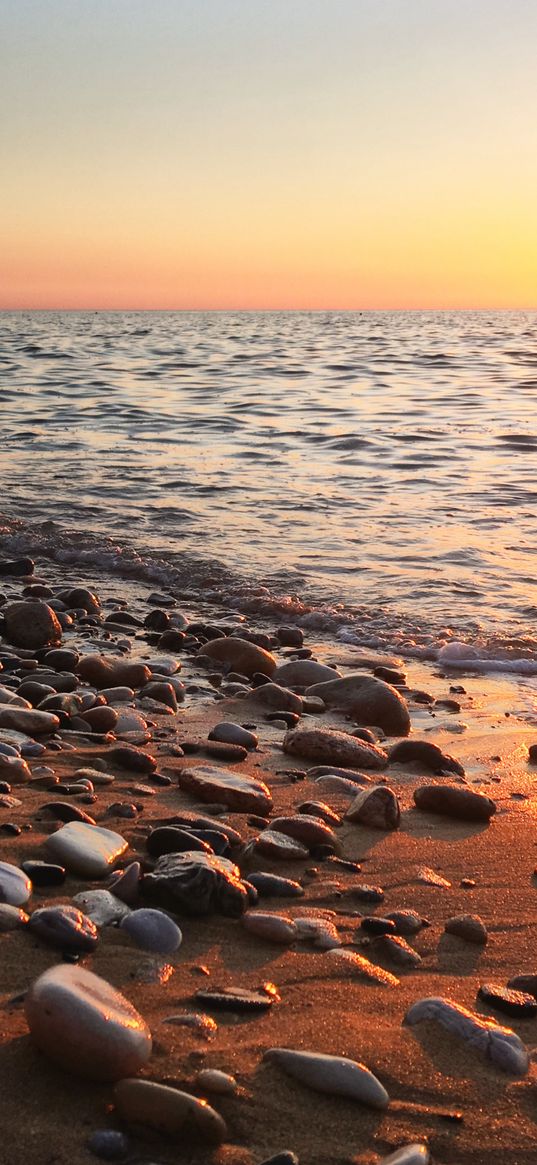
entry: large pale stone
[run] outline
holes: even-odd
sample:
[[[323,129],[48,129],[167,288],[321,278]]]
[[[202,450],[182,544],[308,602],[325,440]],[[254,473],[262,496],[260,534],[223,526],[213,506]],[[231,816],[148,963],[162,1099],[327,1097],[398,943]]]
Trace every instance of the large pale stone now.
[[[117,1080],[139,1071],[149,1060],[152,1045],[150,1032],[145,1022],[129,1001],[107,982],[94,974],[78,966],[56,965],[43,974],[31,985],[25,1000],[25,1012],[32,1039],[39,1049],[67,1072],[97,1080]]]
[[[0,902],[13,906],[18,907],[25,905],[31,895],[32,889],[32,884],[30,880],[22,870],[10,863],[4,862],[0,862]]]
[[[70,871],[87,878],[100,878],[109,873],[117,860],[128,849],[128,843],[122,836],[110,830],[75,821],[68,823],[47,838],[46,844],[47,853]]]
[[[300,715],[303,709],[303,702],[301,697],[288,689],[272,682],[263,684],[253,690],[251,694],[251,700],[257,703],[276,711],[288,711]]]
[[[228,1133],[224,1120],[206,1101],[174,1088],[147,1080],[121,1079],[114,1089],[114,1098],[117,1111],[120,1117],[129,1123],[149,1126],[172,1137],[180,1137],[182,1146],[184,1134],[190,1132],[196,1139],[200,1136],[213,1143],[219,1144]]]
[[[212,766],[199,765],[195,767],[182,769],[177,776],[180,788],[195,795],[204,801],[222,803],[234,811],[264,815],[272,809],[272,799],[269,789],[263,782],[229,769]]]
[[[380,1082],[366,1066],[346,1058],[311,1052],[298,1051],[282,1048],[271,1048],[265,1052],[265,1059],[278,1065],[288,1074],[313,1090],[331,1095],[336,1095],[359,1101],[376,1109],[386,1109],[389,1103],[389,1096]]]
[[[389,735],[407,736],[410,730],[410,718],[406,702],[400,693],[391,685],[379,679],[364,674],[356,674],[322,683],[315,683],[307,689],[307,695],[321,697],[327,706],[348,709],[355,721],[362,724],[378,726]]]
[[[19,647],[33,650],[60,643],[62,636],[62,630],[61,625],[54,611],[46,603],[39,601],[17,601],[6,604],[1,610],[5,621],[5,638],[12,644]]]
[[[257,672],[270,677],[275,671],[277,664],[275,657],[269,652],[246,640],[233,636],[210,641],[202,646],[197,654],[205,656],[225,665],[242,675],[250,677]]]
[[[287,733],[283,742],[284,752],[327,764],[333,763],[340,766],[361,767],[372,769],[383,769],[387,763],[387,754],[379,747],[356,738],[346,733],[326,728],[298,728]]]

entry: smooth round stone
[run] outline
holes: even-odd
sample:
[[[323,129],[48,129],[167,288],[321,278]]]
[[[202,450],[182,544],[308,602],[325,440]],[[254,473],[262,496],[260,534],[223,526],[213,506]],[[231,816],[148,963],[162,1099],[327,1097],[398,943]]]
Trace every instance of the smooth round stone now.
[[[216,1069],[203,1069],[197,1073],[196,1083],[202,1090],[221,1095],[234,1095],[238,1089],[238,1085],[236,1079],[231,1075]]]
[[[25,1013],[33,1041],[41,1051],[66,1071],[95,1080],[110,1081],[121,1079],[139,1071],[148,1062],[152,1047],[151,1036],[146,1023],[129,1001],[103,979],[78,966],[58,965],[48,970],[33,983],[25,998]]]
[[[201,1136],[218,1145],[226,1137],[227,1129],[223,1118],[204,1101],[176,1089],[146,1080],[121,1079],[114,1089],[114,1098],[118,1115],[129,1123],[145,1125],[172,1136],[181,1136],[190,1131],[195,1138]]]
[[[258,745],[258,737],[252,732],[233,722],[221,722],[214,727],[210,732],[208,738],[210,740],[238,745],[244,747],[249,751],[257,749]]]
[[[146,666],[150,669],[153,681],[157,677],[162,680],[175,676],[181,669],[181,662],[173,657],[164,656],[151,659],[146,661]]]
[[[148,908],[141,908],[131,912],[122,919],[121,926],[141,948],[163,954],[173,953],[180,947],[182,940],[182,932],[173,920],[160,910]]]
[[[66,867],[69,871],[88,878],[98,878],[108,874],[114,864],[128,848],[128,843],[121,835],[103,828],[76,821],[70,822],[49,837],[45,843],[48,853]]]
[[[62,628],[54,611],[45,603],[41,601],[15,601],[4,606],[2,611],[5,623],[5,634],[8,641],[18,647],[31,649],[40,648],[60,642],[62,637]]]
[[[248,875],[248,880],[254,887],[257,891],[260,897],[300,897],[304,896],[304,888],[297,882],[271,873],[259,871]]]
[[[445,925],[445,931],[446,933],[455,935],[466,941],[476,944],[483,945],[487,943],[488,936],[486,928],[482,920],[478,915],[457,915],[449,919]]]
[[[98,940],[97,928],[92,921],[79,910],[74,907],[66,905],[57,905],[38,909],[30,916],[29,929],[44,941],[62,950],[78,953],[84,953],[92,950],[96,947]]]
[[[32,892],[32,883],[25,873],[19,868],[7,862],[0,862],[0,903],[5,903],[14,906],[24,906],[29,899]]]
[[[0,903],[0,933],[5,933],[18,928],[27,924],[29,920],[28,914],[20,908],[6,903]]]
[[[414,1143],[405,1146],[388,1155],[382,1159],[379,1165],[427,1165],[430,1161],[430,1154],[427,1146]]]
[[[98,889],[80,892],[74,896],[73,901],[88,917],[97,927],[108,925],[121,920],[129,911],[129,907],[112,893],[104,889]]]
[[[292,943],[297,937],[297,927],[290,917],[257,911],[250,911],[243,916],[242,921],[243,927],[251,933],[267,941],[285,945]]]
[[[30,879],[34,887],[58,886],[64,883],[66,876],[66,869],[62,866],[37,860],[27,860],[21,864],[21,867]]]
[[[366,1066],[346,1058],[311,1052],[294,1050],[283,1048],[272,1048],[265,1051],[264,1059],[279,1066],[288,1074],[312,1090],[331,1095],[343,1096],[363,1103],[373,1108],[382,1110],[388,1107],[389,1097],[383,1085]]]
[[[106,1161],[120,1161],[126,1156],[129,1150],[129,1141],[125,1134],[117,1130],[106,1129],[104,1130],[97,1130],[88,1138],[87,1146],[90,1152],[95,1156]]]

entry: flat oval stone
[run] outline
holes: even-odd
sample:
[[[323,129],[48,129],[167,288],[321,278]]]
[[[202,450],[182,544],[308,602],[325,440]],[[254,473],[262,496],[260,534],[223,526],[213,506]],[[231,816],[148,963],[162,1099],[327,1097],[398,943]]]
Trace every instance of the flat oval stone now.
[[[112,924],[121,920],[129,913],[129,907],[121,900],[109,891],[104,889],[97,889],[80,892],[74,896],[73,901],[92,921],[98,927]]]
[[[216,639],[204,644],[196,654],[206,656],[228,666],[248,678],[258,673],[271,677],[277,666],[277,661],[272,654],[252,643],[237,636],[230,636],[224,638]]]
[[[390,763],[406,764],[413,763],[425,768],[436,774],[452,772],[464,777],[464,768],[456,759],[447,754],[444,754],[440,748],[432,742],[415,740],[406,740],[399,742],[392,747],[389,752]]]
[[[272,808],[272,798],[268,787],[262,782],[250,777],[219,767],[201,765],[191,769],[185,768],[178,773],[178,782],[181,789],[194,794],[204,801],[221,803],[236,812],[267,814]]]
[[[300,860],[309,857],[309,849],[301,843],[283,833],[270,829],[266,829],[261,832],[255,842],[255,850],[264,856],[277,860]]]
[[[12,730],[31,737],[56,732],[60,725],[59,719],[55,714],[38,710],[12,707],[11,705],[1,705],[0,710],[0,728]]]
[[[287,733],[283,741],[284,752],[316,761],[351,767],[357,766],[372,769],[385,769],[388,760],[387,753],[379,747],[360,740],[346,733],[332,729],[319,728],[297,728]]]
[[[4,862],[0,862],[0,903],[5,903],[9,905],[18,907],[26,904],[32,892],[32,883],[25,873],[20,869],[10,863]]]
[[[49,814],[51,816],[66,823],[76,821],[85,823],[91,826],[96,824],[94,819],[83,811],[80,807],[71,802],[61,801],[54,801],[46,803],[40,807],[40,812]]]
[[[311,1052],[298,1051],[282,1048],[272,1048],[265,1051],[264,1059],[279,1066],[288,1074],[314,1090],[325,1094],[341,1096],[358,1101],[376,1109],[384,1110],[389,1105],[389,1096],[381,1083],[366,1066],[346,1058]]]
[[[500,985],[487,983],[480,986],[478,992],[478,998],[494,1008],[512,1017],[519,1018],[531,1018],[537,1015],[537,1001],[532,994],[526,993],[520,990],[505,988]]]
[[[123,1078],[145,1066],[151,1054],[151,1035],[145,1022],[129,1001],[103,979],[78,966],[58,965],[48,970],[32,984],[25,998],[25,1013],[33,1041],[41,1051],[66,1071],[95,1080],[111,1081]]]
[[[298,938],[307,941],[311,941],[315,947],[324,950],[330,950],[339,947],[341,941],[336,926],[331,922],[325,918],[307,917],[299,917],[294,920]]]
[[[160,826],[151,831],[146,842],[148,853],[153,857],[159,857],[164,854],[184,852],[189,850],[210,853],[214,852],[212,846],[187,831],[175,826]]]
[[[218,1010],[230,1011],[242,1013],[267,1011],[273,1006],[274,998],[268,993],[236,988],[228,988],[220,991],[210,991],[198,990],[195,995],[196,1001],[202,1003],[207,1007]]]
[[[215,1144],[220,1143],[227,1135],[226,1125],[222,1117],[205,1101],[173,1088],[146,1080],[128,1079],[121,1079],[114,1089],[114,1099],[117,1111],[121,1118],[130,1123],[146,1125],[174,1137],[190,1132],[196,1138],[200,1136]]]
[[[298,813],[319,818],[329,825],[334,827],[341,825],[342,821],[341,817],[324,802],[316,801],[310,801],[302,804],[298,807]]]
[[[248,880],[254,887],[257,891],[260,897],[300,897],[304,896],[304,890],[300,883],[271,873],[263,872],[255,872],[248,875]]]
[[[180,929],[170,917],[159,910],[148,908],[142,908],[130,912],[122,919],[121,928],[127,932],[140,948],[163,954],[172,953],[180,947],[182,940],[182,934]]]
[[[297,936],[297,927],[291,918],[285,916],[255,911],[250,911],[243,916],[242,923],[244,928],[255,935],[268,941],[288,946]]]
[[[50,856],[66,867],[69,871],[88,878],[97,878],[105,876],[119,858],[128,849],[128,843],[121,835],[103,828],[76,821],[67,824],[47,838],[45,845]]]
[[[78,953],[83,953],[93,950],[98,942],[98,934],[97,929],[93,922],[77,908],[67,905],[59,905],[36,909],[30,917],[29,929],[44,941],[61,950]]]
[[[414,792],[414,800],[418,809],[437,813],[461,820],[481,822],[488,822],[496,811],[496,805],[494,801],[483,794],[469,788],[455,785],[427,785],[418,787]]]
[[[396,927],[395,923],[392,919],[375,916],[366,916],[361,919],[360,926],[367,934],[375,935],[375,936],[393,933],[396,934]]]
[[[537,975],[533,974],[523,974],[515,976],[508,981],[507,986],[508,988],[517,990],[531,995],[537,999]]]
[[[235,723],[225,721],[216,725],[209,733],[208,739],[221,742],[236,744],[245,748],[249,751],[257,749],[258,745],[258,737],[252,732]]]

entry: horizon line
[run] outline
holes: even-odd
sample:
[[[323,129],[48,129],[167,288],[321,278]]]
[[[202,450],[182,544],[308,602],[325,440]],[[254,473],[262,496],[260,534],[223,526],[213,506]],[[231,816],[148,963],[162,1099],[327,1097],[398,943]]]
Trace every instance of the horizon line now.
[[[0,306],[0,314],[21,312],[36,313],[58,312],[63,313],[83,313],[102,314],[106,313],[175,314],[208,313],[213,314],[238,313],[263,314],[277,313],[300,314],[360,314],[384,312],[388,313],[433,312],[537,312],[537,302],[535,305],[487,306],[435,306],[345,307],[249,307],[241,306],[219,307],[146,307],[124,306],[107,307],[85,306],[69,307],[58,305],[45,307],[27,306]]]

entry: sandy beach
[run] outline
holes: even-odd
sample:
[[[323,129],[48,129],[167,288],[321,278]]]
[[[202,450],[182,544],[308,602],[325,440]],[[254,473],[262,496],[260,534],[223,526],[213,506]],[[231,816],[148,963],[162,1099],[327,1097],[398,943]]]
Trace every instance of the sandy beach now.
[[[512,976],[535,971],[535,770],[527,760],[536,731],[520,715],[520,692],[513,678],[442,674],[425,665],[409,664],[407,688],[440,701],[449,697],[450,684],[461,688],[459,713],[408,698],[413,738],[434,742],[464,765],[466,784],[493,798],[498,809],[489,824],[455,820],[415,808],[413,790],[427,782],[452,783],[453,777],[434,777],[420,764],[391,764],[380,776],[399,797],[401,826],[392,833],[345,821],[336,831],[343,857],[362,866],[360,875],[329,859],[277,860],[246,852],[240,863],[242,876],[261,869],[300,881],[306,891],[301,899],[260,898],[257,908],[292,918],[323,916],[336,925],[341,944],[369,958],[401,980],[392,988],[369,982],[307,940],[281,946],[249,933],[238,918],[176,916],[184,938],[179,951],[161,958],[141,949],[117,926],[102,926],[97,950],[79,962],[117,988],[132,1002],[151,1028],[154,1050],[143,1076],[207,1098],[225,1120],[229,1131],[222,1145],[212,1149],[198,1139],[170,1138],[141,1127],[130,1128],[127,1163],[169,1165],[178,1161],[256,1164],[285,1149],[294,1151],[304,1165],[351,1162],[372,1165],[398,1147],[415,1142],[428,1145],[433,1163],[498,1162],[521,1165],[535,1161],[534,1064],[522,1078],[506,1075],[466,1043],[431,1023],[403,1027],[404,1014],[418,998],[444,996],[515,1030],[531,1052],[537,1019],[510,1019],[475,999],[481,983],[505,984]],[[180,770],[211,762],[202,748],[212,727],[223,721],[255,726],[260,746],[232,768],[268,784],[275,804],[271,816],[294,815],[304,801],[321,800],[342,815],[353,798],[304,776],[309,764],[282,752],[285,727],[268,722],[255,693],[216,699],[197,656],[178,653],[184,683],[197,686],[175,716],[151,712],[152,740],[145,746],[171,784],[146,797],[132,821],[108,813],[112,804],[132,802],[140,777],[107,760],[114,738],[80,739],[73,751],[48,751],[30,766],[46,763],[63,783],[96,761],[116,778],[111,786],[99,786],[92,812],[99,825],[118,831],[130,844],[121,866],[138,856],[149,870],[145,841],[149,831],[186,807],[204,812],[207,807],[177,787]],[[11,1165],[85,1165],[96,1158],[86,1146],[93,1129],[126,1127],[113,1111],[113,1086],[80,1079],[59,1069],[31,1043],[21,996],[43,971],[61,961],[61,953],[21,928],[2,935],[1,1114],[5,1140],[0,1158]],[[388,1090],[390,1106],[381,1113],[354,1101],[313,1092],[262,1058],[271,1046],[341,1055],[365,1064]],[[46,839],[57,824],[39,810],[51,794],[29,783],[12,787],[22,804],[1,816],[24,827],[17,837],[1,832],[1,860],[18,866],[30,857],[43,858]],[[218,1026],[209,1039],[201,1030],[166,1022],[169,1017],[202,1011],[194,996],[199,989],[260,988],[275,983],[278,1000],[262,1015],[209,1011]],[[422,959],[409,971],[376,952],[376,945],[360,928],[361,914],[384,915],[401,907],[416,911],[431,924],[408,940]],[[341,675],[363,670],[363,653],[306,635],[305,642],[317,660],[339,668]],[[61,888],[34,889],[28,909],[70,902],[76,893],[108,883],[69,876]],[[489,941],[482,947],[443,932],[447,919],[460,914],[478,915],[486,926]],[[197,1072],[210,1067],[234,1075],[239,1088],[234,1096],[213,1096],[196,1085]],[[353,730],[344,714],[328,710],[302,717],[309,725]],[[352,891],[361,883],[383,888],[385,902],[366,907]],[[259,826],[247,824],[248,813],[224,813],[246,842],[257,838]],[[173,757],[169,745],[186,739],[202,746],[195,756]],[[130,641],[132,659],[150,655],[142,630]],[[440,888],[420,881],[419,869],[426,866],[450,884]],[[64,645],[85,646],[76,627],[64,636]],[[99,583],[103,601],[119,587]],[[12,579],[5,588],[14,599],[22,588]],[[140,597],[133,598],[128,610],[144,614]],[[102,648],[114,650],[117,633]],[[267,631],[251,620],[250,630]],[[1,650],[14,651],[4,639]]]

